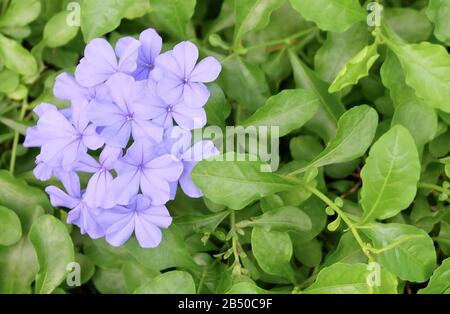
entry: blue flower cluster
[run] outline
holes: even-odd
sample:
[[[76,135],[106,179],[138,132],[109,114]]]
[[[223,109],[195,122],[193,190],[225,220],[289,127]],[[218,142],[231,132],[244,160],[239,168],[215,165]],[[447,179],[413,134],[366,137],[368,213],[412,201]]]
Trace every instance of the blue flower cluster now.
[[[173,220],[164,204],[175,197],[178,184],[189,197],[201,197],[201,192],[191,181],[191,171],[198,161],[219,153],[211,141],[192,142],[191,130],[203,127],[206,123],[205,105],[210,95],[205,83],[215,81],[221,70],[220,64],[214,57],[207,57],[197,63],[199,55],[197,47],[188,41],[179,43],[171,50],[161,54],[162,40],[155,30],[149,29],[140,34],[139,40],[132,37],[125,37],[119,40],[114,48],[104,39],[93,39],[86,47],[84,56],[80,61],[73,76],[64,72],[55,79],[54,94],[57,98],[70,101],[71,107],[60,110],[52,104],[42,103],[33,110],[39,118],[36,126],[28,128],[24,146],[41,148],[36,160],[35,176],[42,181],[54,176],[62,182],[65,191],[53,185],[46,188],[53,206],[69,208],[68,223],[77,225],[82,233],[94,238],[104,237],[112,246],[119,246],[126,242],[134,232],[141,247],[150,248],[158,246],[162,238],[161,228],[167,228]],[[80,188],[79,172],[92,174],[85,189]],[[99,149],[99,154],[88,154]]]

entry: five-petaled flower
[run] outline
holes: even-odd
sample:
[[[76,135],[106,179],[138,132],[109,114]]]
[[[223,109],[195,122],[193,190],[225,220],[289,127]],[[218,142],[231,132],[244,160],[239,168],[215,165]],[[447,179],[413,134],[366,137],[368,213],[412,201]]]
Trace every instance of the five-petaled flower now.
[[[78,226],[82,234],[87,234],[93,238],[104,237],[112,246],[119,246],[126,242],[134,232],[141,247],[149,248],[158,246],[162,238],[161,228],[168,228],[173,220],[164,204],[174,198],[178,184],[189,197],[201,197],[201,192],[193,183],[190,176],[193,168],[197,162],[218,153],[212,141],[192,142],[191,130],[203,127],[207,121],[204,107],[210,95],[205,83],[214,81],[222,68],[216,59],[207,57],[197,64],[198,50],[192,43],[183,42],[161,55],[162,39],[152,28],[140,33],[139,40],[129,37],[119,38],[114,49],[105,39],[97,38],[87,44],[84,55],[76,69],[74,76],[67,73],[60,73],[55,80],[54,94],[57,98],[70,102],[70,106],[61,110],[50,104],[44,103],[36,107],[34,111],[38,117],[37,125],[29,128],[24,145],[28,147],[40,147],[40,152],[36,158],[35,176],[40,180],[48,180],[53,176],[59,179],[67,192],[53,185],[46,188],[53,205],[68,208],[69,212],[67,222]],[[83,190],[78,176],[79,172],[92,174]]]

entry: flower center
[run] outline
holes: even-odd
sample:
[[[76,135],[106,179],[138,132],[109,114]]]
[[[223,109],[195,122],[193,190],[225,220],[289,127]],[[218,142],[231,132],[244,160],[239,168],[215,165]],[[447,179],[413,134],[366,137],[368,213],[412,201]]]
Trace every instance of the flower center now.
[[[144,65],[150,70],[153,70],[154,66],[154,64],[148,63]]]
[[[183,83],[186,84],[189,82],[188,78],[184,78]]]
[[[172,105],[168,105],[167,108],[167,112],[170,113],[173,111],[173,106]]]
[[[133,120],[133,114],[131,113],[126,116],[126,121],[130,121]]]

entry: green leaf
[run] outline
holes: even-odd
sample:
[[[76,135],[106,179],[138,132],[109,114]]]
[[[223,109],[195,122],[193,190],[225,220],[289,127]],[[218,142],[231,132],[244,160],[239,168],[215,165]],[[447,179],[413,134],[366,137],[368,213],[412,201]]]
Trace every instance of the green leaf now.
[[[188,35],[187,29],[194,12],[196,0],[150,0],[150,5],[152,12],[151,16],[161,28],[173,36],[180,39],[185,39]]]
[[[173,267],[183,267],[194,271],[198,269],[198,267],[194,262],[190,254],[186,245],[185,239],[182,238],[174,224],[172,224],[169,229],[163,229],[163,235],[161,244],[157,247],[152,249],[145,249],[141,248],[135,238],[130,239],[125,245],[125,249],[140,263],[147,268],[158,270],[162,270]]]
[[[269,293],[268,291],[261,288],[250,282],[240,282],[234,285],[225,293],[230,294],[264,294]]]
[[[380,269],[380,273],[378,275],[376,267],[373,270],[370,265],[358,263],[358,264],[337,263],[321,270],[318,275],[316,281],[309,287],[302,292],[306,294],[393,294],[397,293],[397,279],[391,274]]]
[[[6,67],[12,71],[23,75],[30,76],[34,75],[37,71],[37,64],[35,59],[32,54],[15,41],[8,38],[0,34],[0,62],[3,62]]]
[[[366,105],[362,105],[353,108],[344,113],[339,120],[338,123],[336,136],[330,141],[326,147],[307,167],[319,167],[331,164],[347,162],[357,158],[363,155],[369,147],[375,135],[378,122],[378,116],[376,111],[372,108]]]
[[[328,255],[323,264],[322,267],[327,267],[337,263],[345,263],[349,264],[364,263],[368,261],[366,255],[362,252],[361,248],[351,232],[345,232],[341,237],[337,246],[335,250]]]
[[[318,78],[316,73],[303,63],[292,50],[289,50],[289,56],[293,71],[296,86],[314,92],[320,101],[320,107],[315,116],[307,125],[307,126],[313,130],[324,139],[327,140],[335,135],[336,129],[336,124],[340,116],[345,112],[345,108],[342,104],[337,96],[328,93],[328,84]]]
[[[318,138],[314,137],[310,135],[301,135],[291,139],[289,145],[291,155],[294,160],[312,161],[315,157],[321,153],[323,149],[323,147]]]
[[[200,188],[207,198],[216,203],[225,205],[233,209],[241,209],[254,201],[262,198],[268,195],[282,191],[289,190],[295,187],[295,182],[277,175],[271,172],[262,172],[268,165],[258,161],[251,161],[249,155],[229,153],[218,157],[222,160],[206,160],[199,162],[192,172],[192,178],[195,184]]]
[[[323,80],[330,83],[336,78],[339,72],[351,58],[357,54],[362,49],[367,46],[370,34],[367,29],[367,23],[357,23],[345,32],[341,33],[331,31],[327,33],[327,38],[316,54],[314,60],[315,70],[319,77]]]
[[[113,268],[112,269],[104,268],[98,268],[95,273],[93,278],[93,282],[95,287],[100,293],[105,294],[125,294],[130,292],[127,289],[125,280],[121,268],[117,269]]]
[[[408,129],[415,141],[418,148],[422,149],[424,145],[431,141],[436,135],[438,127],[438,117],[435,109],[419,103],[413,102],[409,102],[396,107],[392,120],[392,126],[399,124]]]
[[[245,34],[251,31],[255,31],[264,27],[269,23],[270,16],[273,11],[281,7],[284,1],[285,0],[240,0],[235,2],[235,20],[234,41],[235,45],[239,43]]]
[[[258,226],[263,228],[267,230],[278,231],[289,231],[294,232],[309,231],[312,227],[311,220],[308,215],[301,210],[297,208],[290,206],[274,209],[270,210],[259,216],[253,218],[249,221],[244,223],[245,225],[254,226]]]
[[[391,98],[395,107],[408,103],[413,102],[418,103],[422,105],[427,106],[422,99],[416,96],[414,90],[406,84],[405,79],[405,75],[399,60],[393,52],[389,50],[386,55],[386,57],[380,70],[380,74],[383,85],[389,89]]]
[[[13,244],[20,240],[22,236],[22,232],[20,220],[14,211],[0,205],[0,245],[8,246]]]
[[[419,290],[418,293],[421,294],[450,294],[450,258],[446,258],[442,263],[433,273],[428,284],[425,288]]]
[[[32,22],[38,17],[41,10],[41,1],[37,0],[12,0],[9,4],[5,13],[0,16],[0,27],[17,27],[24,26]]]
[[[350,28],[355,23],[366,20],[367,14],[361,6],[358,0],[290,0],[292,7],[299,12],[304,18],[317,24],[319,28],[326,31],[343,32]]]
[[[426,42],[408,45],[404,44],[397,44],[389,40],[387,42],[390,49],[392,49],[399,59],[405,73],[406,83],[415,90],[417,96],[424,99],[426,103],[445,112],[450,112],[450,105],[448,101],[450,98],[450,56],[444,47],[439,45],[433,44]]]
[[[16,73],[7,69],[4,69],[4,70],[0,72],[0,93],[3,93],[8,94],[13,92],[18,88],[20,81],[19,75]]]
[[[450,22],[448,18],[450,11],[450,2],[443,0],[430,0],[427,8],[426,13],[429,19],[435,24],[434,33],[437,39],[443,42],[448,46],[450,45]]]
[[[260,67],[246,61],[239,57],[235,57],[222,63],[222,72],[220,76],[220,82],[222,87],[228,98],[230,98],[236,101],[239,107],[237,108],[243,113],[239,113],[244,116],[237,118],[244,119],[254,112],[255,110],[264,105],[270,93],[269,88],[264,73],[260,68]]]
[[[436,253],[432,240],[426,232],[411,225],[393,223],[385,224],[374,223],[361,230],[372,240],[377,259],[383,267],[403,280],[418,282],[425,282],[431,275],[433,270],[436,266]]]
[[[171,271],[160,275],[152,279],[147,283],[138,288],[134,293],[137,294],[196,294],[196,289],[194,281],[191,275],[184,271]]]
[[[292,243],[288,233],[276,231],[269,231],[259,227],[254,227],[251,236],[252,251],[259,265],[263,271],[271,275],[281,276],[282,277],[288,279],[292,282],[295,282],[294,274],[290,262],[293,252]]]
[[[36,207],[41,207],[48,213],[52,213],[53,209],[45,193],[41,190],[27,185],[25,181],[14,178],[7,170],[0,170],[0,205],[4,206],[14,211],[19,217],[22,223],[24,233],[28,230],[36,216]]]
[[[300,89],[295,89],[293,90],[283,90],[278,94],[271,97],[267,100],[265,105],[260,108],[250,117],[243,122],[243,126],[272,126],[279,127],[279,136],[283,136],[290,133],[292,131],[301,127],[313,117],[317,110],[319,105],[319,100],[313,92]]]
[[[123,265],[121,270],[127,289],[129,293],[133,293],[136,289],[143,285],[147,283],[160,274],[161,272],[147,268],[136,262],[128,262]]]
[[[73,243],[65,226],[60,220],[50,215],[44,215],[37,219],[33,224],[29,234],[29,238],[35,248],[39,264],[39,271],[36,277],[36,281],[35,292],[41,294],[47,294],[52,292],[65,278],[68,264],[75,260]]]
[[[44,28],[43,35],[43,39],[48,47],[54,48],[65,45],[77,35],[79,28],[78,26],[72,26],[67,23],[67,19],[70,13],[69,11],[62,11],[52,17],[46,24]]]
[[[328,90],[331,94],[339,91],[348,86],[357,84],[360,79],[368,75],[370,69],[378,58],[379,56],[377,50],[378,44],[374,43],[373,45],[367,46],[359,52],[347,62],[337,76]]]
[[[208,84],[208,88],[211,94],[206,105],[204,106],[207,116],[207,120],[209,125],[216,125],[221,127],[225,127],[227,117],[231,114],[231,108],[229,104],[226,100],[225,96],[222,90],[216,83]]]
[[[322,245],[320,241],[316,239],[313,239],[307,242],[297,243],[293,242],[294,255],[302,264],[308,267],[316,267],[320,265],[322,258]]]
[[[22,135],[26,135],[26,131],[29,126],[30,128],[30,125],[26,124],[25,123],[20,121],[20,122],[4,117],[0,117],[0,123],[2,123],[10,128],[15,131]]]
[[[361,192],[361,202],[364,212],[364,221],[368,221],[376,219],[386,219],[394,216],[409,206],[415,197],[421,168],[418,153],[413,139],[408,131],[402,126],[396,125],[379,139],[372,147],[361,173],[363,184]]]
[[[87,1],[83,1],[81,7],[81,29],[86,43],[95,38],[99,37],[116,29],[119,25],[126,12],[127,8],[131,1],[129,0],[91,0]]]
[[[411,8],[385,8],[383,12],[383,16],[385,20],[395,33],[407,42],[414,43],[425,41],[429,38],[432,32],[432,25],[427,18],[425,13],[423,10],[419,11]]]
[[[6,246],[0,246],[0,293],[7,294],[31,293],[31,285],[34,280],[39,267],[35,251],[31,243],[26,236],[23,236],[21,240],[13,245],[5,247]]]

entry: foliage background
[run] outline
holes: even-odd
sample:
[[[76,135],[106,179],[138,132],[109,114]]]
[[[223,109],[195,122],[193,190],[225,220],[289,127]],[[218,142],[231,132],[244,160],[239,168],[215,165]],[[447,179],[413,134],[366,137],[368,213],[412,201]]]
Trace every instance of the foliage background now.
[[[0,293],[141,293],[164,292],[207,293],[449,293],[450,216],[448,204],[450,165],[450,61],[446,47],[450,42],[450,2],[446,0],[383,1],[384,9],[380,27],[368,27],[366,20],[368,13],[365,1],[349,0],[99,0],[79,1],[52,0],[0,0],[0,179]],[[62,71],[72,72],[82,54],[86,41],[104,35],[113,43],[123,35],[134,35],[149,27],[154,27],[163,35],[168,49],[177,41],[188,39],[196,43],[203,55],[212,55],[221,60],[223,68],[218,84],[211,84],[212,96],[206,107],[209,123],[223,128],[227,125],[281,125],[281,169],[275,174],[258,172],[259,162],[203,162],[194,170],[194,180],[204,191],[206,198],[190,199],[180,193],[168,206],[175,222],[164,234],[163,244],[155,249],[141,249],[133,239],[119,249],[81,235],[77,228],[65,224],[66,211],[51,206],[43,188],[51,183],[36,181],[32,174],[36,152],[21,145],[26,128],[36,122],[31,110],[42,101],[63,107],[68,105],[52,97],[54,78]],[[67,264],[75,260],[81,265],[81,287],[69,287],[66,282]],[[367,285],[375,269],[380,271],[380,286]],[[70,26],[67,21],[77,22],[77,6],[81,7],[80,26]]]

